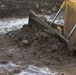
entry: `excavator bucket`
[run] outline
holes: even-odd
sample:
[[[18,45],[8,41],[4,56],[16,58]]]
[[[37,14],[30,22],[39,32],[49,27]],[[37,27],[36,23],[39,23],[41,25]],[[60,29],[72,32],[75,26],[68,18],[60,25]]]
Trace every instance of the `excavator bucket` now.
[[[53,35],[55,35],[58,39],[59,37],[60,41],[63,41],[66,45],[67,43],[68,47],[70,47],[71,50],[75,48],[76,46],[76,29],[75,31],[76,27],[76,0],[65,0],[60,8],[60,9],[56,15],[55,18],[52,23],[47,21],[46,18],[41,15],[38,15],[33,12],[30,12],[29,21],[29,22],[32,26],[33,24],[41,27],[46,31]],[[65,21],[63,26],[61,25],[55,24],[54,22],[59,14],[61,9],[63,9],[61,8],[65,7],[65,20],[64,18]],[[58,26],[61,27],[62,31],[61,34],[57,31]],[[52,24],[54,25],[51,25]]]
[[[63,42],[67,45],[69,45],[69,47],[71,47],[70,50],[72,48],[73,49],[72,45],[73,47],[73,43],[65,38],[65,37],[58,32],[56,30],[56,26],[59,26],[61,25],[55,24],[54,25],[55,27],[52,28],[50,25],[50,24],[46,19],[46,18],[41,15],[38,15],[32,12],[30,12],[29,20],[29,24],[34,25],[36,25],[38,27],[42,27],[44,30],[45,31],[54,36],[58,38],[59,38],[59,40]],[[62,27],[63,26],[61,26],[61,27]]]

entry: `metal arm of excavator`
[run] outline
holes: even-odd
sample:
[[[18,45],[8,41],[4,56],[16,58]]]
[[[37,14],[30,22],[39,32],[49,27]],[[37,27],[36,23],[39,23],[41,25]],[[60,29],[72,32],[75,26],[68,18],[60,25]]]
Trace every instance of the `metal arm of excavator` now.
[[[67,38],[68,39],[69,39],[75,30],[76,28],[76,24],[70,32]]]
[[[61,6],[54,18],[51,24],[51,26],[52,26],[54,22],[57,18],[61,11],[62,10],[66,7],[65,6],[66,1],[64,1]]]

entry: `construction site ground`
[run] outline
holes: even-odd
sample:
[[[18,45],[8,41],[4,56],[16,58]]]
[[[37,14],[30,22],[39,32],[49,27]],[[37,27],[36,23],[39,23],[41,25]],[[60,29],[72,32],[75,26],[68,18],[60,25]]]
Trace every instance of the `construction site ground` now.
[[[76,75],[76,52],[75,50],[71,51],[66,44],[62,42],[55,36],[53,36],[44,31],[44,29],[38,26],[29,24],[27,25],[23,25],[23,27],[19,30],[14,30],[9,32],[5,34],[0,34],[0,75]],[[1,3],[0,12],[0,18],[8,18],[10,17],[21,18],[25,17],[29,15],[29,10],[31,10],[37,13],[42,14],[48,14],[55,13],[59,8],[59,7],[63,1],[64,0],[58,1],[60,0],[54,0],[54,3],[53,0],[24,0],[22,1],[18,0],[14,1],[10,0],[2,0],[0,3]],[[32,68],[34,71],[33,71],[28,68],[29,69],[25,69],[30,65],[31,65],[39,67],[39,68],[43,67],[47,67],[51,70],[49,71],[53,71],[52,74],[47,72],[50,70],[43,69],[42,71],[48,71],[46,72],[38,73],[38,69],[34,67]],[[25,74],[19,74],[23,71],[27,72]],[[32,73],[35,71],[36,72],[36,74]],[[29,74],[27,73],[28,70]],[[54,73],[55,72],[57,73]],[[30,74],[31,73],[33,74]]]

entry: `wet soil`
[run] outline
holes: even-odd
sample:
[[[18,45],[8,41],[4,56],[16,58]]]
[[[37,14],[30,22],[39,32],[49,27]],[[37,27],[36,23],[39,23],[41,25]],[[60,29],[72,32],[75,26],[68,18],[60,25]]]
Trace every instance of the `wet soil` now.
[[[45,32],[43,28],[39,27],[40,26],[33,25],[27,24],[29,25],[24,25],[22,29],[21,27],[21,29],[16,31],[12,31],[8,33],[5,35],[1,35],[0,38],[1,45],[0,46],[0,60],[12,61],[13,62],[17,64],[19,64],[20,61],[22,63],[19,65],[25,65],[29,64],[29,65],[31,64],[42,67],[42,66],[46,66],[53,70],[60,71],[58,72],[62,72],[66,71],[64,72],[69,73],[73,75],[76,74],[76,72],[74,73],[70,72],[69,69],[72,71],[73,69],[74,71],[75,66],[75,64],[76,60],[74,55],[73,57],[74,53],[73,55],[74,52],[72,51],[71,53],[70,51],[66,45],[65,43],[61,42],[60,41],[57,37],[56,39],[56,36],[50,35],[49,33]],[[70,64],[71,66],[69,66]],[[71,69],[69,68],[71,67]]]
[[[63,72],[70,73],[72,75],[76,75],[76,59],[75,59],[76,57],[74,53],[74,51],[70,51],[68,47],[67,47],[65,43],[61,42],[57,37],[49,34],[50,33],[45,32],[43,28],[33,25],[29,24],[28,25],[24,25],[23,28],[22,28],[19,30],[12,31],[4,35],[0,35],[0,63],[4,63],[3,64],[8,62],[9,61],[13,62],[17,64],[20,64],[21,66],[33,64],[34,65],[42,67],[42,66],[46,66],[53,70],[55,70],[59,72]],[[58,9],[62,1],[62,0],[61,1],[61,2],[58,0],[52,0],[54,1],[49,0],[45,1],[47,0],[42,1],[44,0],[34,0],[36,1],[32,0],[25,0],[21,1],[16,0],[15,2],[15,0],[11,1],[12,0],[6,1],[8,0],[2,0],[1,2],[2,4],[0,5],[2,5],[0,9],[1,10],[0,15],[1,13],[0,17],[2,18],[7,17],[12,17],[10,16],[17,17],[24,17],[28,15],[30,9],[38,13],[49,14],[48,10],[51,11],[54,9],[51,10],[49,9],[56,5],[57,9]],[[50,4],[51,1],[54,4]],[[47,11],[48,12],[44,13],[45,10]],[[10,74],[13,75],[13,74],[14,73]],[[46,9],[44,10],[41,9]],[[65,74],[60,74],[63,75]],[[4,74],[6,75],[6,73]],[[9,73],[8,75],[10,75]]]
[[[29,15],[29,11],[32,10],[37,13],[41,13],[46,14],[44,13],[49,14],[53,11],[51,10],[57,9],[55,10],[56,12],[59,8],[59,7],[63,1],[64,0],[46,0],[48,1],[44,0],[0,0],[0,18],[9,17],[24,17],[28,15]]]

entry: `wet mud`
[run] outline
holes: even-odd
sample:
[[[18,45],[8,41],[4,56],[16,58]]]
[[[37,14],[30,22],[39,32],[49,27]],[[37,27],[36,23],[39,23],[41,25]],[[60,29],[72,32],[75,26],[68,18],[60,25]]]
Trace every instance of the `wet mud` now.
[[[73,57],[73,52],[74,54],[73,50],[71,53],[70,51],[66,45],[66,44],[62,42],[55,36],[48,34],[50,33],[45,32],[43,28],[39,26],[28,24],[29,25],[24,25],[23,28],[19,29],[21,30],[12,31],[3,36],[4,37],[6,37],[6,41],[3,42],[5,42],[4,46],[7,47],[7,50],[2,49],[5,51],[1,53],[2,56],[1,57],[8,60],[11,60],[16,63],[19,64],[20,61],[21,63],[21,65],[30,64],[32,64],[38,66],[46,66],[52,69],[53,70],[60,70],[65,68],[66,70],[66,65],[65,67],[63,66],[67,64],[71,64],[71,63],[75,65],[76,59],[75,61],[75,57]],[[69,69],[69,66],[68,67]]]
[[[33,75],[31,74],[38,75],[76,75],[76,56],[75,51],[70,51],[68,47],[65,43],[61,42],[56,36],[51,35],[45,31],[42,27],[34,25],[28,24],[29,25],[24,25],[21,29],[17,30],[14,30],[9,32],[5,34],[0,34],[0,75]],[[30,9],[38,13],[45,14],[50,14],[52,12],[56,12],[59,8],[60,4],[64,1],[54,0],[55,1],[47,0],[42,1],[40,0],[26,0],[20,1],[16,0],[10,1],[12,0],[6,1],[8,0],[2,0],[1,2],[1,6],[0,11],[1,9],[0,15],[1,13],[0,18],[4,18],[5,17],[7,18],[12,16],[18,18],[18,17],[22,18],[23,17],[28,16],[29,12]],[[55,71],[56,72],[51,72],[51,71]],[[51,1],[51,6],[50,4]],[[46,68],[47,67],[49,68]]]
[[[44,0],[0,0],[0,18],[9,17],[21,17],[19,18],[23,17],[27,17],[25,16],[29,15],[29,11],[32,10],[37,13],[49,14],[53,11],[57,11],[59,8],[59,7],[63,1],[64,0],[46,0],[48,1]]]

